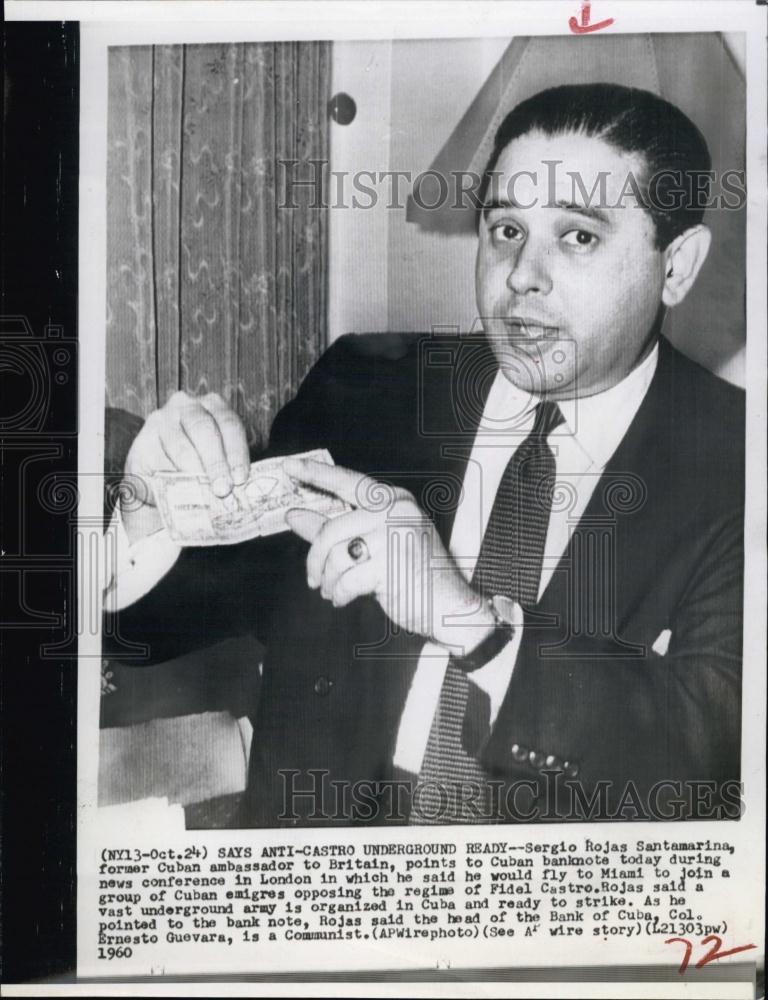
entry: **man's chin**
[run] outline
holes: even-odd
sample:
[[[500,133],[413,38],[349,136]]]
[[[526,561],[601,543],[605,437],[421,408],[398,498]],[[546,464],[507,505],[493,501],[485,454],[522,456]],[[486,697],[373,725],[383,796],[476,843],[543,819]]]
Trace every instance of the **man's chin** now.
[[[551,394],[559,390],[567,383],[571,350],[570,342],[564,345],[547,340],[517,339],[504,342],[498,341],[493,344],[494,352],[501,371],[507,380],[522,391],[537,395]]]

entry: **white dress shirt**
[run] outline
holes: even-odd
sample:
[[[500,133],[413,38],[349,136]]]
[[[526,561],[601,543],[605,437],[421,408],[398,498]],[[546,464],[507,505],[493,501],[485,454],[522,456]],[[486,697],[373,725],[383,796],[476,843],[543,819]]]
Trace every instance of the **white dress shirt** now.
[[[548,526],[539,596],[543,594],[602,473],[637,413],[655,372],[659,347],[655,347],[645,360],[618,384],[596,395],[558,402],[565,421],[547,437],[556,460],[556,496]],[[461,498],[454,521],[449,550],[466,579],[470,581],[501,477],[513,453],[532,429],[537,398],[514,387],[499,370],[491,387],[465,472]],[[162,529],[130,545],[117,510],[106,536],[112,552],[104,601],[106,610],[113,612],[129,606],[150,591],[175,563],[181,550]],[[418,775],[449,658],[444,647],[425,642],[401,717],[393,764]],[[493,725],[512,676],[522,636],[522,611],[519,607],[513,639],[491,662],[469,676],[489,697]],[[566,503],[557,503],[558,491],[565,490]]]

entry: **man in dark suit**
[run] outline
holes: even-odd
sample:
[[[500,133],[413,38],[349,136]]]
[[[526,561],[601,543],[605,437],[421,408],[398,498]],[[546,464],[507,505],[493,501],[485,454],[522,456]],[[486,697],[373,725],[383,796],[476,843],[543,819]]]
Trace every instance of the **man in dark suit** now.
[[[337,464],[285,462],[292,477],[342,497],[353,509],[332,519],[298,509],[287,516],[292,532],[230,548],[173,551],[150,499],[122,514],[132,549],[106,603],[120,613],[108,632],[147,643],[155,660],[239,628],[255,630],[268,647],[242,822],[254,825],[365,822],[465,822],[738,816],[743,544],[743,395],[680,355],[660,334],[664,313],[688,293],[706,256],[710,239],[688,179],[710,167],[704,139],[679,110],[646,92],[597,84],[544,91],[515,108],[502,123],[480,192],[477,293],[484,334],[460,338],[394,334],[342,338],[325,354],[274,423],[269,453],[286,455],[325,446]],[[249,458],[241,423],[218,396],[194,399],[181,392],[148,419],[129,453],[125,473],[144,479],[161,467],[206,472],[221,497],[246,478]]]

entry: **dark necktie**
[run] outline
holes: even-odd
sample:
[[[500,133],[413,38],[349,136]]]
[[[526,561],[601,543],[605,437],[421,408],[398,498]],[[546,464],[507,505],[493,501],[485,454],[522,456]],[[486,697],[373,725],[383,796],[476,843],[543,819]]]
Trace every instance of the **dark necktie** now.
[[[551,509],[556,461],[547,441],[548,435],[564,421],[556,403],[542,402],[537,405],[534,427],[512,456],[502,476],[484,535],[471,584],[488,596],[505,595],[528,607],[537,603],[545,543]],[[487,732],[490,710],[488,698],[454,662],[450,659],[430,732],[419,778],[419,792],[410,816],[410,823],[488,822],[493,805],[489,798],[485,772],[476,757],[482,737]]]
[[[547,441],[548,435],[562,423],[564,418],[557,404],[549,401],[537,404],[534,427],[515,452],[503,473],[484,535],[472,582],[472,586],[489,596],[504,595],[529,608],[537,603],[546,536],[550,517],[555,473],[555,459]]]

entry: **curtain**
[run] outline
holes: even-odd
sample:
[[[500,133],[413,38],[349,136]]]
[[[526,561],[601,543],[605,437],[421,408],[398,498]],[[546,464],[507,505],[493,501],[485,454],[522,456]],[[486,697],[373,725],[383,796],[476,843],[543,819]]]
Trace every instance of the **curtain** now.
[[[330,42],[121,47],[109,51],[107,327],[107,403],[145,417],[180,387],[192,393],[219,391],[244,419],[251,444],[263,444],[276,411],[294,395],[301,380],[326,345],[327,221],[323,198],[286,194],[286,178],[316,178],[328,158],[327,104],[330,84]]]

